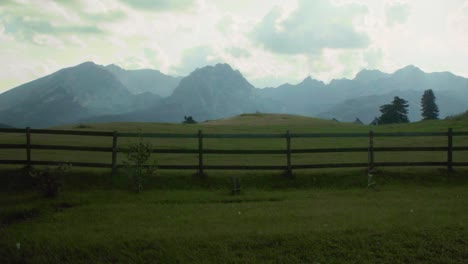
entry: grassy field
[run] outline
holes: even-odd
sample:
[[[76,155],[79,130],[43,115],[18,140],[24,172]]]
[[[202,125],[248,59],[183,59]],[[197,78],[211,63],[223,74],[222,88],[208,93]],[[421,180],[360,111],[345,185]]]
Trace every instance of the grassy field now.
[[[55,199],[45,199],[29,188],[30,180],[12,167],[4,166],[0,175],[0,263],[468,263],[468,169],[458,168],[450,174],[443,168],[377,168],[375,175],[376,189],[367,189],[367,174],[364,169],[336,169],[296,171],[294,179],[282,177],[280,172],[228,172],[210,171],[205,178],[195,177],[192,172],[165,171],[145,182],[143,194],[136,194],[128,191],[126,175],[119,174],[111,185],[108,170],[75,169],[65,177],[64,191]],[[288,129],[292,132],[367,132],[371,127],[337,123],[315,119],[280,115],[246,115],[240,117],[194,125],[154,124],[97,124],[81,130],[195,133],[200,129],[207,133],[283,133]],[[445,131],[450,127],[457,131],[468,131],[468,124],[466,120],[424,122],[402,125],[372,127],[376,131],[394,132]],[[205,147],[224,149],[283,149],[285,144],[284,140],[213,140],[206,143]],[[207,160],[206,164],[284,164],[285,156],[253,155],[217,156]],[[367,162],[367,154],[349,154],[322,154],[293,156],[293,163]],[[71,136],[45,136],[33,135],[34,144],[56,144],[110,146],[111,141],[92,137],[81,139]],[[354,146],[367,146],[367,139],[350,138],[337,140],[323,139],[293,140],[293,148]],[[446,138],[389,138],[375,139],[378,146],[446,146]],[[76,152],[33,152],[33,158],[88,161],[110,161],[110,156]],[[446,153],[379,153],[375,161],[391,161],[396,159],[418,161],[445,161]],[[197,148],[196,140],[152,140],[154,146],[164,148]],[[198,157],[190,155],[155,156],[160,164],[196,164]],[[24,136],[0,134],[0,143],[24,142]],[[232,175],[241,179],[241,193],[235,196],[230,193]],[[24,151],[12,152],[2,150],[0,158],[24,158]],[[454,146],[468,146],[468,137],[455,138]],[[468,153],[460,152],[454,156],[455,160],[468,161]],[[69,126],[62,129],[79,129]],[[129,143],[121,140],[122,146]]]
[[[189,133],[196,134],[200,129],[205,133],[284,133],[289,130],[293,133],[319,133],[367,132],[371,129],[378,132],[446,132],[449,127],[457,131],[468,131],[468,120],[435,121],[423,122],[404,125],[392,125],[373,127],[335,122],[304,117],[281,115],[252,114],[235,117],[230,119],[214,121],[194,125],[131,123],[91,124],[86,128],[78,128],[71,126],[59,127],[59,129],[78,129],[84,131],[152,132],[167,133]],[[204,154],[204,165],[286,165],[285,155],[234,155]],[[286,141],[282,139],[204,139],[204,149],[267,149],[278,150],[286,148]],[[111,163],[111,153],[57,151],[49,150],[33,150],[31,159],[57,161],[94,162]],[[32,144],[111,147],[112,143],[112,138],[73,136],[42,135],[32,134]],[[291,143],[293,149],[304,148],[368,147],[368,138],[293,138]],[[367,162],[367,153],[355,153],[292,154],[292,164],[313,164],[334,162],[339,163]],[[442,162],[446,161],[447,154],[443,152],[407,152],[389,152],[385,153],[376,153],[375,162],[431,161]],[[447,146],[447,137],[403,137],[401,138],[375,138],[375,147],[396,146]],[[153,160],[159,164],[170,165],[198,165],[198,156],[194,154],[153,154]],[[157,148],[168,148],[197,149],[199,142],[195,139],[156,139],[148,140]],[[25,150],[0,150],[0,159],[25,159]],[[25,136],[19,134],[0,134],[0,143],[25,143]],[[454,152],[453,162],[463,162],[468,160],[468,152]],[[468,137],[454,137],[454,146],[468,146]],[[124,147],[133,140],[129,138],[120,138],[117,146]],[[125,159],[125,155],[121,154],[117,156],[119,164]]]
[[[230,196],[226,190],[151,190],[138,195],[127,191],[109,190],[95,190],[66,192],[56,200],[45,200],[32,193],[0,194],[3,224],[0,234],[0,262],[5,263],[465,263],[468,258],[468,190],[467,186],[391,186],[382,187],[378,192],[364,189],[319,189],[299,190],[295,189],[273,190],[246,189],[240,196]]]

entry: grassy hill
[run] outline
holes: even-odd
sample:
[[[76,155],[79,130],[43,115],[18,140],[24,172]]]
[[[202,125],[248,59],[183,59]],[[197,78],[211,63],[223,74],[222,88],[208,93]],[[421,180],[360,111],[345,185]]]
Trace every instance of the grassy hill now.
[[[447,117],[446,120],[452,120],[461,121],[466,120],[464,121],[468,120],[468,111],[464,111],[466,112],[460,114]]]
[[[370,130],[377,132],[403,132],[408,131],[419,132],[430,131],[434,132],[439,131],[446,131],[449,127],[455,130],[462,130],[467,128],[468,120],[462,118],[442,120],[423,121],[406,124],[395,124],[375,126],[361,125],[356,124],[295,115],[281,114],[273,114],[254,113],[250,114],[244,114],[224,119],[207,121],[202,123],[194,124],[154,123],[123,122],[111,123],[83,124],[53,127],[55,129],[73,130],[78,129],[86,131],[108,131],[131,132],[139,131],[146,132],[165,133],[169,132],[174,133],[190,133],[202,130],[211,133],[224,133],[228,131],[242,131],[245,133],[282,133],[288,130],[297,133],[309,133],[322,132],[333,133],[356,132],[367,132]]]

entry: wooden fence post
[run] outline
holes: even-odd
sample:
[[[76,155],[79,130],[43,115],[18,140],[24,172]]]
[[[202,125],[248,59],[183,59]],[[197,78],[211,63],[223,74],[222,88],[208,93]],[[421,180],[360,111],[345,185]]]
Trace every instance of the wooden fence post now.
[[[199,165],[198,172],[199,176],[203,176],[204,175],[203,162],[203,137],[202,130],[199,130],[198,133],[198,142],[199,160]]]
[[[111,179],[111,183],[114,183],[114,178],[116,173],[117,165],[117,141],[118,135],[117,131],[114,131],[113,133],[112,150],[112,166]]]
[[[369,132],[369,141],[368,158],[368,173],[370,173],[373,171],[374,167],[374,133],[371,129]]]
[[[287,160],[287,176],[291,177],[292,175],[291,157],[291,137],[290,132],[291,131],[287,130],[286,135],[286,144],[287,150],[286,148]]]
[[[447,168],[449,172],[452,172],[453,170],[452,162],[453,160],[452,152],[453,142],[453,137],[452,132],[453,132],[452,128],[449,128],[448,131],[448,143],[447,160]]]
[[[27,168],[30,169],[32,164],[31,163],[31,140],[30,127],[27,127],[25,133],[26,131],[26,152]]]

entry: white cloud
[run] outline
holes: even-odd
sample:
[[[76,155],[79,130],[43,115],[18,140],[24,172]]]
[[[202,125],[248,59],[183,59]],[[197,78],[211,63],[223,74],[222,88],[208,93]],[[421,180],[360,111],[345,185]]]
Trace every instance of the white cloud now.
[[[386,15],[387,25],[392,26],[395,24],[402,24],[406,22],[410,14],[410,8],[408,4],[404,2],[390,2],[386,7],[386,11],[385,9]]]
[[[220,62],[225,62],[238,69],[256,86],[278,86],[284,82],[297,83],[309,75],[328,82],[331,78],[351,77],[362,68],[375,68],[390,72],[409,64],[414,64],[427,71],[444,70],[468,76],[468,0],[435,0],[428,4],[427,0],[295,0],[202,0],[178,1],[158,0],[154,1],[106,0],[77,0],[57,1],[15,0],[16,4],[0,1],[0,63],[0,89],[7,89],[59,69],[92,60],[99,64],[115,63],[129,69],[146,68],[156,68],[166,73],[185,75],[199,67]],[[44,67],[44,57],[49,60]]]
[[[60,49],[64,49],[64,44],[61,39],[55,37],[51,35],[45,34],[35,34],[32,39],[32,41],[36,44],[51,47],[49,48]]]
[[[255,29],[252,33],[252,38],[258,41],[266,48],[274,52],[290,54],[315,54],[320,53],[322,49],[329,48],[365,48],[368,44],[368,38],[366,34],[358,31],[354,28],[354,22],[356,17],[365,15],[367,11],[366,7],[362,5],[352,4],[335,5],[326,0],[318,0],[314,1],[300,0],[297,9],[287,17],[283,19],[283,11],[279,8],[274,8],[270,12]]]
[[[121,2],[126,4],[134,8],[147,11],[153,11],[157,12],[164,11],[173,11],[186,10],[191,8],[195,6],[196,2],[195,0],[120,0]]]

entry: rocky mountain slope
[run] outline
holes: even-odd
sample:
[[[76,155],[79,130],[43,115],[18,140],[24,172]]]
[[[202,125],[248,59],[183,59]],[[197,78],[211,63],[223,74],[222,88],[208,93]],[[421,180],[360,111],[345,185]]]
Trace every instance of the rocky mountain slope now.
[[[52,74],[17,87],[4,93],[0,94],[0,121],[18,127],[43,127],[77,122],[81,119],[91,116],[123,113],[133,110],[147,107],[148,102],[152,105],[160,99],[158,95],[134,96],[112,73],[91,62],[87,62],[76,66],[63,69]]]
[[[267,109],[262,108],[262,102],[257,98],[256,89],[242,75],[239,71],[235,71],[228,64],[218,64],[214,66],[208,66],[195,70],[188,76],[182,79],[180,83],[171,96],[165,99],[162,103],[141,111],[133,111],[122,115],[102,116],[83,120],[87,122],[127,121],[152,122],[182,122],[184,116],[192,116],[195,120],[200,121],[222,118],[239,114],[259,111]]]

